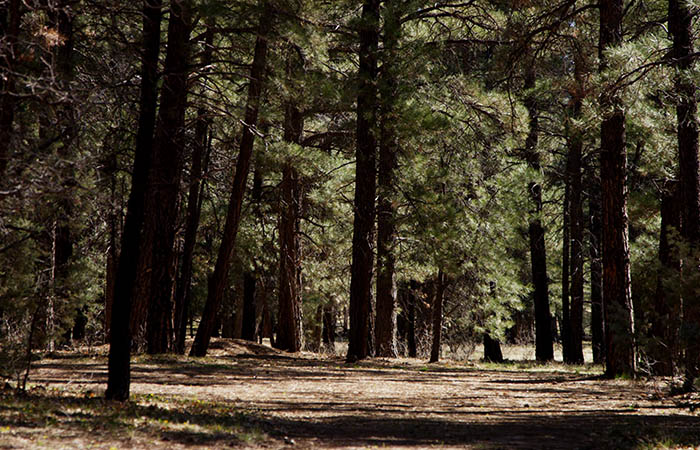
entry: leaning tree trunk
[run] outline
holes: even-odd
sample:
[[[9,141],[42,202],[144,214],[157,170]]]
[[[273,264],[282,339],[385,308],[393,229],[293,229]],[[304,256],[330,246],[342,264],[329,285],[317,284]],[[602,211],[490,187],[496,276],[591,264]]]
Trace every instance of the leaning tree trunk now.
[[[656,294],[654,300],[654,309],[651,313],[652,317],[650,332],[649,356],[652,363],[651,370],[655,375],[666,376],[672,376],[675,372],[675,366],[680,360],[679,336],[680,320],[682,314],[680,293],[677,287],[681,284],[680,273],[680,256],[676,245],[668,238],[681,228],[679,193],[675,182],[667,182],[661,193],[661,226],[659,240],[659,265]]]
[[[110,346],[108,366],[108,381],[105,398],[123,401],[129,399],[131,341],[130,318],[133,291],[136,280],[136,262],[139,258],[141,242],[140,232],[143,223],[147,178],[151,162],[151,150],[156,117],[158,66],[158,61],[160,42],[161,0],[145,0],[143,10],[143,47],[139,122],[136,140],[136,148],[131,187],[127,208],[115,285],[114,300],[110,328]]]
[[[176,353],[184,354],[185,348],[186,321],[191,300],[192,264],[201,211],[203,189],[202,177],[208,161],[209,141],[208,135],[210,124],[210,120],[205,107],[200,106],[197,111],[197,117],[195,123],[195,133],[192,145],[192,158],[185,230],[181,270],[176,289],[174,307],[174,326],[175,336],[173,349]],[[208,26],[204,40],[205,47],[201,59],[202,66],[207,67],[212,60],[214,30],[212,26]]]
[[[280,258],[279,265],[279,303],[278,334],[275,344],[277,348],[291,352],[301,351],[303,344],[302,319],[300,221],[303,197],[300,177],[291,156],[284,162],[279,209],[280,213],[279,226]],[[284,130],[284,142],[298,145],[301,141],[304,123],[302,114],[291,99],[285,107]],[[301,64],[294,48],[290,48],[287,63],[287,76],[291,79],[299,73]]]
[[[377,267],[375,336],[376,356],[397,357],[396,338],[396,307],[397,295],[395,269],[396,222],[395,179],[395,172],[399,147],[396,114],[396,107],[398,90],[398,43],[401,32],[399,5],[397,0],[385,1],[386,8],[383,39],[382,70],[379,79],[380,105],[379,109],[380,131],[378,177],[377,226]]]
[[[360,44],[359,51],[358,96],[357,95],[356,167],[350,296],[350,305],[349,310],[350,324],[347,360],[354,361],[370,356],[371,288],[373,265],[373,250],[372,246],[374,230],[376,181],[376,141],[374,128],[377,114],[377,59],[380,0],[364,0],[359,31]]]
[[[700,276],[700,160],[698,148],[698,136],[696,86],[691,74],[694,50],[692,21],[694,15],[688,4],[680,0],[669,0],[668,15],[669,30],[673,37],[672,58],[673,64],[678,72],[675,78],[675,92],[678,98],[676,103],[678,151],[679,159],[679,191],[682,208],[681,213],[681,236],[690,250],[683,265],[682,284],[683,312],[683,340],[685,355],[686,374],[685,387],[691,388],[700,371],[700,295],[696,292]]]
[[[551,327],[551,317],[549,307],[549,299],[545,239],[545,231],[542,225],[541,215],[543,206],[541,185],[535,181],[531,181],[528,187],[533,207],[529,221],[529,230],[531,261],[534,295],[536,347],[536,360],[541,361],[548,361],[553,359],[553,345]],[[525,157],[530,168],[539,173],[541,169],[540,159],[537,148],[539,129],[538,121],[539,115],[535,93],[528,93],[525,103],[529,116],[529,130],[525,145]],[[534,89],[535,85],[534,61],[527,72],[524,89]]]
[[[429,362],[438,362],[441,351],[442,322],[443,318],[443,307],[444,293],[446,285],[446,275],[440,270],[438,274],[434,289],[434,293],[432,305],[432,339],[431,354]]]
[[[185,115],[188,86],[189,58],[189,38],[191,30],[191,3],[187,0],[176,0],[171,3],[166,56],[164,68],[164,79],[161,91],[159,115],[156,127],[144,223],[144,239],[152,240],[150,297],[148,307],[147,332],[147,350],[149,354],[166,353],[172,349],[173,326],[172,321],[173,308],[174,258],[174,246],[178,209],[178,199],[183,163],[185,140]]]
[[[190,354],[192,356],[205,356],[209,345],[217,313],[219,309],[227,281],[230,262],[233,252],[240,221],[241,209],[252,156],[255,136],[254,129],[258,121],[258,113],[265,74],[265,70],[268,47],[268,36],[273,18],[272,9],[267,3],[263,2],[263,12],[260,19],[251,69],[244,123],[239,152],[225,226],[214,271],[209,280],[207,298],[202,316]]]
[[[603,278],[606,347],[606,376],[613,377],[622,375],[633,376],[636,370],[633,309],[631,297],[630,260],[628,228],[626,178],[627,174],[627,162],[625,144],[625,114],[620,94],[612,87],[608,87],[601,96],[601,109],[604,113],[601,125],[601,150],[600,157],[601,173]],[[623,0],[600,0],[600,69],[603,73],[607,68],[606,51],[621,44],[622,38]]]

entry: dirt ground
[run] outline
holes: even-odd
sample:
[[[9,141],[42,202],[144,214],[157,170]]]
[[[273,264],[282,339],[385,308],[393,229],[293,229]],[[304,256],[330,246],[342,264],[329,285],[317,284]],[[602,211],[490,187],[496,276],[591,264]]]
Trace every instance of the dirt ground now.
[[[137,358],[132,368],[132,404],[124,406],[101,400],[106,381],[106,357],[68,354],[35,362],[29,382],[36,386],[23,404],[5,395],[0,398],[0,448],[189,448],[204,447],[311,448],[424,447],[454,448],[700,448],[700,420],[693,397],[669,397],[666,381],[601,380],[592,367],[569,368],[559,365],[536,366],[530,363],[513,363],[502,366],[449,362],[429,365],[417,359],[376,360],[348,365],[340,358],[306,354],[294,356],[242,341],[217,341],[211,356],[197,361],[183,357]]]

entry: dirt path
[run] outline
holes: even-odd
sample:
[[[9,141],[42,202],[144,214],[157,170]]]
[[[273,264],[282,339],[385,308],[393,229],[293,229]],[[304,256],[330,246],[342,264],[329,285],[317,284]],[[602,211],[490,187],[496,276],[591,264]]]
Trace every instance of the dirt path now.
[[[233,348],[218,349],[219,356],[195,364],[186,359],[150,360],[133,365],[132,393],[156,397],[205,400],[247,411],[254,415],[256,424],[268,432],[269,437],[253,445],[267,447],[283,446],[341,448],[392,447],[522,448],[634,448],[645,442],[673,441],[680,435],[689,444],[700,446],[700,417],[676,400],[660,399],[653,384],[629,381],[604,381],[592,376],[553,370],[541,372],[534,371],[486,370],[454,363],[429,365],[417,360],[374,361],[352,365],[345,364],[341,359],[318,359],[312,355],[294,357],[253,347]],[[103,357],[92,360],[44,360],[37,363],[31,381],[48,387],[57,386],[80,392],[90,391],[99,396],[104,388],[106,369]],[[224,439],[198,440],[197,435],[185,434],[154,440],[149,446],[234,445]],[[127,445],[139,447],[141,441],[136,440]]]

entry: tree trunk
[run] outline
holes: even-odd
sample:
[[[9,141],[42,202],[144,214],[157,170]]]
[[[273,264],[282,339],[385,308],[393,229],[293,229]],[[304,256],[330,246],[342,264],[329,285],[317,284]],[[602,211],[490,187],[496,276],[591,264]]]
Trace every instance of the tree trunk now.
[[[256,293],[255,295],[257,280],[255,274],[252,272],[248,271],[244,273],[243,280],[244,287],[243,292],[243,301],[242,324],[241,338],[245,340],[255,341],[256,321]]]
[[[11,141],[16,102],[14,74],[19,70],[16,66],[18,53],[16,48],[20,27],[22,13],[20,0],[9,0],[0,7],[0,36],[3,40],[2,53],[0,53],[0,187],[6,182],[6,169],[10,157],[9,152]]]
[[[322,339],[325,349],[333,354],[335,350],[335,313],[333,305],[329,303],[323,306],[323,332]]]
[[[675,374],[675,366],[680,361],[679,337],[680,319],[682,315],[680,294],[678,287],[681,281],[680,276],[680,256],[678,252],[677,245],[669,241],[670,235],[681,228],[679,193],[677,183],[668,181],[662,192],[661,205],[661,225],[659,241],[659,265],[656,294],[654,301],[654,309],[651,313],[651,321],[649,354],[652,372],[656,375],[671,376]]]
[[[376,122],[377,94],[376,82],[377,76],[377,57],[380,1],[376,0],[364,0],[359,31],[360,44],[359,53],[358,94],[357,98],[356,167],[350,298],[350,324],[347,360],[351,362],[370,356],[371,288],[373,261],[373,251],[372,246],[374,230],[376,182],[376,141],[374,127]]]
[[[589,200],[590,232],[589,240],[590,272],[591,325],[592,345],[593,361],[598,364],[603,363],[605,358],[604,315],[602,283],[602,262],[600,245],[602,238],[600,185],[600,181],[595,175],[589,184],[590,188]]]
[[[396,114],[396,104],[399,91],[397,74],[398,46],[401,30],[398,0],[385,1],[387,11],[384,15],[384,50],[382,54],[382,68],[379,80],[379,91],[381,100],[379,109],[380,131],[378,177],[377,226],[377,270],[376,293],[376,314],[375,329],[376,355],[382,357],[397,357],[396,338],[396,303],[397,295],[395,275],[396,213],[395,172],[399,147]]]
[[[681,295],[683,299],[683,326],[682,337],[684,346],[686,371],[685,388],[691,388],[700,371],[700,295],[696,292],[700,277],[700,160],[698,148],[698,136],[696,87],[691,72],[694,50],[692,21],[695,14],[690,9],[690,5],[680,0],[669,0],[668,15],[669,30],[673,36],[672,59],[677,73],[675,79],[678,153],[679,157],[679,189],[681,205],[681,236],[688,247],[689,253],[683,267]]]
[[[440,357],[441,349],[441,335],[442,327],[443,305],[443,300],[446,282],[446,275],[440,270],[437,277],[432,305],[432,339],[431,354],[429,362],[438,362]]]
[[[197,116],[195,124],[195,135],[192,148],[192,157],[186,221],[182,259],[182,266],[177,286],[175,298],[174,331],[175,329],[174,352],[184,355],[185,347],[186,320],[189,310],[191,299],[192,263],[202,204],[203,185],[202,178],[207,165],[210,141],[208,135],[210,120],[204,107],[200,107],[197,111]],[[201,64],[205,67],[210,63],[212,56],[214,32],[213,27],[208,26],[204,40],[205,47],[201,59]]]
[[[484,333],[483,337],[484,355],[483,359],[486,362],[503,363],[504,361],[500,344],[498,340],[492,338],[488,333]]]
[[[547,267],[546,262],[545,231],[542,225],[541,217],[542,211],[542,191],[539,183],[534,181],[529,184],[529,190],[533,208],[530,215],[529,230],[531,261],[534,292],[536,347],[536,360],[541,361],[548,361],[553,359],[553,347],[551,327],[551,318],[549,306]],[[539,112],[534,94],[528,93],[525,103],[529,116],[529,130],[525,145],[525,154],[529,167],[539,174],[541,170],[540,159],[537,147],[539,130],[538,121]],[[531,89],[535,87],[534,62],[527,74],[524,89]]]
[[[416,308],[418,284],[414,279],[410,281],[409,293],[407,297],[408,303],[408,309],[407,320],[408,324],[407,331],[407,338],[408,356],[413,358],[417,357],[416,332]]]
[[[151,271],[151,288],[148,303],[147,338],[147,350],[149,354],[166,353],[172,349],[173,284],[175,275],[174,246],[178,209],[178,202],[185,144],[185,115],[188,86],[189,58],[189,38],[191,30],[191,3],[187,0],[174,0],[170,7],[167,50],[164,68],[164,79],[161,91],[159,115],[156,127],[146,206],[147,213],[144,220],[144,239],[152,240]]]
[[[263,12],[259,23],[250,78],[244,123],[237,163],[224,231],[214,271],[209,280],[207,298],[202,317],[190,354],[192,356],[205,356],[208,348],[216,314],[219,308],[228,277],[228,272],[240,221],[241,209],[249,171],[255,136],[254,129],[258,121],[258,115],[264,79],[268,46],[268,35],[273,17],[273,10],[267,3],[263,2]]]
[[[636,357],[635,353],[633,309],[631,298],[630,261],[628,229],[626,177],[627,165],[625,142],[625,114],[620,94],[609,86],[601,96],[601,108],[604,114],[601,126],[601,151],[600,155],[601,175],[602,219],[603,287],[605,295],[604,307],[606,331],[606,376],[613,377],[622,375],[633,376],[636,371]],[[607,68],[605,51],[622,43],[623,0],[602,0],[600,4],[600,50],[601,72]]]
[[[583,142],[579,130],[571,129],[569,139],[567,169],[569,188],[570,262],[570,270],[571,284],[570,288],[569,337],[570,351],[567,363],[580,364],[584,363],[583,348],[583,312],[584,278],[583,242],[584,236],[583,222],[582,177],[582,154]],[[573,120],[580,118],[582,99],[578,96],[573,100],[572,111]],[[577,57],[577,68],[580,64]]]
[[[562,279],[561,283],[562,289],[562,311],[561,332],[562,354],[563,361],[567,363],[571,361],[571,333],[570,310],[570,246],[571,242],[570,237],[570,223],[569,219],[570,209],[570,188],[568,179],[565,179],[565,186],[563,212],[563,228],[562,259]]]
[[[303,344],[302,319],[300,220],[303,198],[301,181],[291,156],[284,163],[279,209],[279,238],[280,246],[278,335],[275,343],[277,348],[291,352],[301,351]],[[284,136],[285,142],[298,145],[301,141],[304,123],[303,116],[291,99],[285,107]],[[290,48],[287,63],[287,75],[290,79],[300,71],[300,64],[294,48]]]
[[[157,74],[160,40],[161,0],[144,0],[143,42],[144,48],[142,60],[140,111],[131,189],[129,197],[115,284],[114,302],[112,312],[108,369],[108,382],[105,398],[123,401],[129,399],[131,338],[130,320],[132,297],[136,280],[136,263],[139,259],[141,242],[140,233],[143,222],[147,178],[151,163],[151,151],[156,114],[157,94]]]

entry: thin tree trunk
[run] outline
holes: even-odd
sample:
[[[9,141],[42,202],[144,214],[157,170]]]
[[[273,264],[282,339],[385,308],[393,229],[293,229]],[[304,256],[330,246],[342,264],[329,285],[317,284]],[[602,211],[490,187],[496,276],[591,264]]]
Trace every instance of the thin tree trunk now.
[[[408,302],[408,309],[407,320],[408,324],[407,331],[407,338],[408,356],[413,358],[417,357],[416,332],[416,308],[418,284],[415,280],[411,280],[407,298]]]
[[[396,219],[395,171],[397,162],[397,154],[399,149],[396,114],[396,103],[399,90],[396,64],[398,60],[398,43],[401,33],[399,2],[395,0],[385,2],[387,11],[384,15],[384,50],[382,56],[382,68],[379,80],[379,91],[381,100],[379,109],[380,131],[378,177],[377,226],[377,270],[376,293],[376,315],[375,328],[376,356],[397,357],[396,338],[396,307],[397,295],[395,271]]]
[[[569,315],[569,337],[570,349],[569,358],[566,362],[580,364],[584,363],[583,348],[583,307],[584,285],[583,234],[582,165],[582,154],[583,142],[579,130],[572,128],[569,139],[567,168],[569,185],[569,194],[570,248],[571,252],[570,261],[570,274],[571,278],[570,295],[571,301]],[[573,100],[572,115],[574,120],[579,118],[582,104],[582,99],[578,96]],[[578,67],[580,63],[577,57],[577,79],[580,79]]]
[[[541,185],[533,180],[528,186],[533,207],[529,222],[529,230],[531,261],[534,293],[536,348],[536,360],[541,361],[548,361],[553,359],[553,344],[551,328],[551,317],[549,307],[548,283],[546,257],[545,234],[541,219],[543,202]],[[525,154],[529,167],[538,173],[541,171],[540,159],[537,148],[539,129],[538,121],[539,113],[536,99],[532,93],[528,93],[525,103],[529,116],[529,130],[525,145]],[[535,88],[535,80],[534,63],[527,74],[524,89],[531,89]]]
[[[625,114],[620,94],[610,87],[601,97],[601,108],[604,112],[601,128],[601,151],[600,155],[601,175],[602,217],[603,287],[605,295],[604,307],[606,331],[606,376],[613,377],[622,375],[633,376],[636,371],[636,358],[634,340],[634,319],[631,295],[630,262],[626,180],[627,172],[627,162],[625,144]],[[606,51],[621,44],[622,38],[623,0],[601,0],[600,5],[600,50],[601,72],[607,68]]]
[[[675,375],[675,366],[680,360],[678,334],[680,326],[681,308],[680,292],[677,288],[680,284],[680,257],[676,245],[669,240],[670,235],[681,228],[679,193],[676,182],[667,182],[662,192],[660,211],[661,215],[661,225],[659,241],[659,265],[656,294],[654,301],[654,309],[651,313],[651,321],[649,355],[652,365],[651,369],[655,375],[670,376]]]
[[[440,357],[441,349],[441,337],[443,313],[443,300],[446,282],[446,275],[440,270],[435,284],[433,301],[432,306],[432,339],[431,354],[429,362],[438,362]]]
[[[207,351],[213,328],[215,317],[219,308],[228,277],[230,262],[233,252],[240,221],[241,209],[252,156],[255,136],[254,129],[258,121],[258,115],[265,74],[266,61],[268,48],[268,35],[273,17],[273,9],[263,0],[262,5],[264,9],[259,23],[250,78],[245,117],[240,147],[226,221],[214,271],[208,283],[208,293],[202,317],[190,354],[192,356],[205,356]]]
[[[174,352],[184,355],[185,347],[186,322],[191,296],[192,266],[197,231],[199,225],[202,203],[202,180],[203,172],[206,168],[207,162],[202,161],[203,157],[208,160],[209,145],[210,141],[208,135],[210,120],[204,107],[200,107],[197,111],[197,116],[195,126],[195,135],[193,145],[191,169],[183,252],[182,257],[182,266],[175,296],[174,331],[175,329]],[[201,59],[201,64],[206,67],[212,59],[214,31],[213,27],[208,26],[204,40],[205,47]]]
[[[144,0],[143,45],[140,109],[139,122],[136,140],[135,160],[132,175],[132,185],[128,203],[115,286],[114,302],[112,312],[108,369],[108,381],[105,398],[123,401],[129,399],[131,338],[130,320],[132,297],[136,280],[136,263],[139,259],[141,241],[140,232],[143,223],[147,178],[151,162],[151,151],[156,114],[157,94],[157,72],[160,40],[161,0]]]
[[[593,176],[590,184],[589,204],[590,228],[589,245],[590,267],[590,288],[591,310],[591,328],[593,361],[598,364],[603,363],[605,358],[604,315],[602,283],[602,262],[600,246],[602,238],[600,184],[599,178]]]
[[[669,30],[673,37],[672,58],[674,67],[678,71],[675,78],[675,92],[678,98],[676,103],[678,151],[679,159],[679,187],[681,206],[681,236],[690,250],[683,266],[682,282],[683,314],[683,330],[682,337],[684,346],[686,371],[684,386],[689,390],[700,373],[700,295],[696,292],[700,276],[700,157],[698,147],[698,136],[696,86],[690,70],[694,62],[693,21],[694,14],[686,2],[679,0],[669,0],[668,13]]]
[[[377,90],[375,82],[377,78],[377,58],[380,0],[364,0],[359,31],[360,40],[357,107],[356,166],[350,295],[350,327],[347,360],[352,362],[370,356],[371,304],[371,286],[373,266],[373,241],[375,214],[376,174],[376,140],[374,128],[377,112]]]
[[[569,219],[570,209],[569,205],[570,189],[568,178],[565,181],[565,186],[563,212],[563,222],[562,265],[562,279],[561,283],[562,287],[562,312],[561,331],[562,353],[563,361],[567,363],[571,362],[571,333],[570,310],[570,247],[571,242],[570,237],[570,223]]]

